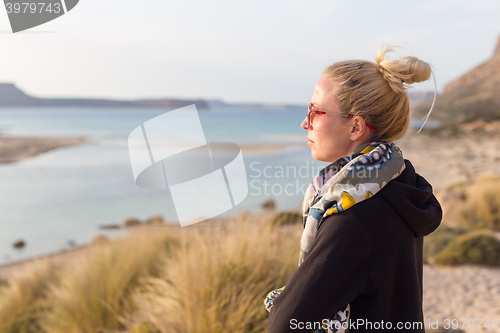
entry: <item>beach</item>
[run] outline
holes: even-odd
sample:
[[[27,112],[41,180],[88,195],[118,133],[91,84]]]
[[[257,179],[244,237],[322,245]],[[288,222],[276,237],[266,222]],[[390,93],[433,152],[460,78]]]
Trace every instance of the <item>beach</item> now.
[[[7,280],[15,278],[18,276],[22,276],[24,273],[29,271],[37,261],[44,260],[48,260],[51,264],[56,265],[62,265],[68,262],[73,262],[77,261],[85,255],[89,248],[90,244],[89,245],[85,245],[69,250],[61,251],[54,253],[10,264],[0,266],[0,280]]]
[[[404,138],[395,142],[402,150],[404,158],[410,160],[418,173],[426,178],[436,191],[454,183],[463,182],[472,182],[485,174],[500,174],[500,150],[498,146],[500,139],[500,122],[496,121],[487,125],[482,122],[477,122],[459,126],[457,135],[448,136],[444,133],[440,136],[431,136],[423,132],[417,134],[414,129]]]
[[[498,303],[500,296],[500,269],[478,266],[443,267],[424,265],[424,316],[427,330],[430,322],[438,322],[439,326],[443,326],[455,319],[458,324],[458,328],[470,333],[489,331],[484,326],[489,319],[490,330],[495,331],[500,329],[500,307]],[[493,329],[496,321],[497,329]]]
[[[82,144],[86,141],[84,138],[76,137],[28,137],[2,136],[0,133],[0,163],[11,163],[16,162],[59,148]]]

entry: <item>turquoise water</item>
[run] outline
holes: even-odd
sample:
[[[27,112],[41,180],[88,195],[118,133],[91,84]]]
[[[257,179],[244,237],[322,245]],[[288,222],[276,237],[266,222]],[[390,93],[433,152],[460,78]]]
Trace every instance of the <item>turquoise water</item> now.
[[[144,122],[167,111],[159,109],[131,109],[27,108],[23,109],[0,109],[0,130],[7,135],[68,136],[82,136],[88,138],[88,143],[78,146],[61,148],[17,163],[0,165],[0,264],[6,263],[69,248],[68,240],[78,244],[88,243],[96,234],[107,234],[112,237],[123,235],[126,231],[103,231],[97,227],[102,224],[121,223],[129,216],[144,219],[157,214],[162,214],[168,222],[178,223],[172,199],[168,190],[146,190],[135,185],[128,155],[127,139],[130,132]],[[306,132],[300,128],[305,108],[289,108],[282,110],[265,110],[257,108],[241,108],[224,107],[198,111],[207,141],[227,141],[239,144],[280,143],[301,143],[305,147],[271,153],[253,153],[244,155],[249,185],[249,194],[243,202],[226,214],[234,214],[243,209],[254,211],[259,210],[262,202],[268,199],[274,199],[279,210],[298,208],[307,185],[316,172],[327,163],[312,160],[306,141]],[[21,250],[15,249],[11,245],[18,239],[26,240],[27,246]],[[295,168],[295,173],[302,166],[301,175],[291,172],[279,173],[280,169],[287,166]]]

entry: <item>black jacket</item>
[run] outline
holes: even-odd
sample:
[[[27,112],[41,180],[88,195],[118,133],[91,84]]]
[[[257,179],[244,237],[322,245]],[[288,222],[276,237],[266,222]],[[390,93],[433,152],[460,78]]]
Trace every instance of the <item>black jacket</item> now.
[[[439,203],[433,194],[431,185],[421,176],[417,174],[409,161],[405,160],[406,167],[400,176],[390,182],[372,197],[359,203],[344,211],[330,216],[320,225],[313,244],[306,258],[287,281],[286,287],[274,301],[269,314],[268,329],[270,333],[293,332],[311,332],[306,323],[322,322],[350,304],[350,332],[380,332],[391,331],[424,332],[422,304],[423,237],[436,229],[442,220],[442,211]]]

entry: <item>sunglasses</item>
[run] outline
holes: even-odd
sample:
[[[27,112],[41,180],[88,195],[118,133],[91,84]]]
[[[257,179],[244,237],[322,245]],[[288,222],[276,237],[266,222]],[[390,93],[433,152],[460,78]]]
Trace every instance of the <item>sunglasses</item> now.
[[[313,104],[309,104],[308,108],[307,119],[307,129],[308,127],[309,129],[312,124],[312,122],[311,113],[320,114],[330,114],[334,115],[343,116],[351,118],[355,117],[354,116],[349,114],[349,115],[335,113],[323,111],[316,108]],[[365,119],[365,122],[367,126],[371,131],[376,132],[376,131]]]

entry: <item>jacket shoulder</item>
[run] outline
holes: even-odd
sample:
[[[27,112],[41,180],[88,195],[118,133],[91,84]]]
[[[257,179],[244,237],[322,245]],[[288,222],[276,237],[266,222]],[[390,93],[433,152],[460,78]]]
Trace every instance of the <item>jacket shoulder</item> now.
[[[380,214],[389,210],[393,210],[392,206],[382,197],[375,194],[374,196],[361,202],[357,203],[346,210],[339,213],[332,214],[327,217],[322,219],[318,228],[318,233],[321,228],[328,228],[328,225],[337,221],[348,221],[351,223],[360,225],[366,230],[368,230],[365,222],[380,218]]]

